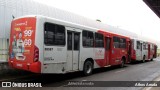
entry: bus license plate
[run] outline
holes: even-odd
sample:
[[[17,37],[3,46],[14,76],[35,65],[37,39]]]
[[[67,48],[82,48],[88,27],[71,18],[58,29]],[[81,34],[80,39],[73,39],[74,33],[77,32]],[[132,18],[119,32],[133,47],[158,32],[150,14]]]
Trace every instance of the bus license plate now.
[[[17,64],[18,67],[22,67],[22,64]]]

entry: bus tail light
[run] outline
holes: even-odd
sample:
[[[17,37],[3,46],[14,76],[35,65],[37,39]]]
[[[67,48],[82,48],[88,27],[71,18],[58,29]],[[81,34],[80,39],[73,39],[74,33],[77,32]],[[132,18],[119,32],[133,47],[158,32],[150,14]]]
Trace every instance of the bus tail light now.
[[[34,62],[37,62],[39,59],[39,50],[37,46],[35,46],[34,53]]]

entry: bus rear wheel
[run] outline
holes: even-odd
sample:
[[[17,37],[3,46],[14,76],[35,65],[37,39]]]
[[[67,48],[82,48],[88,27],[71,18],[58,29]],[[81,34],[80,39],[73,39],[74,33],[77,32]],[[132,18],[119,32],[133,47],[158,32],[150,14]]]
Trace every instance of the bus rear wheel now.
[[[153,61],[154,54],[153,57],[152,56],[151,61]]]
[[[120,67],[123,68],[125,64],[125,59],[123,57],[121,61]]]
[[[87,75],[85,76],[90,75],[91,75],[93,70],[93,63],[90,61],[86,61],[84,64],[83,71],[84,75]]]
[[[145,60],[145,56],[143,56],[143,59],[142,61],[144,64]]]

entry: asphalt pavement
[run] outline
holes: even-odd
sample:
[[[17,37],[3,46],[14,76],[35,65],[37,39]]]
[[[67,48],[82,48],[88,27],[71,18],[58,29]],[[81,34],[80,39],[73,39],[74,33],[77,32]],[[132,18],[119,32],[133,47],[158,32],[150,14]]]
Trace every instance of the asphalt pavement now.
[[[95,69],[92,75],[88,76],[83,76],[82,72],[78,72],[61,75],[50,74],[36,75],[38,74],[29,77],[23,78],[15,78],[4,80],[7,81],[25,81],[23,82],[29,81],[36,82],[40,82],[43,84],[44,88],[5,88],[0,89],[3,90],[19,90],[23,89],[28,90],[66,90],[104,90],[160,90],[160,88],[158,87],[154,88],[148,87],[64,87],[66,86],[66,82],[71,81],[149,81],[158,80],[159,77],[160,79],[160,58],[157,58],[152,61],[148,61],[144,63],[138,62],[137,62],[133,64],[127,64],[124,68],[114,67],[103,68],[99,69]]]

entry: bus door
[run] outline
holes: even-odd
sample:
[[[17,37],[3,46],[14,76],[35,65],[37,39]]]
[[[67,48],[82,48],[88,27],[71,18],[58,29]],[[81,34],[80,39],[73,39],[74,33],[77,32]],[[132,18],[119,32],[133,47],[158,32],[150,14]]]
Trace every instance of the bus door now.
[[[136,54],[137,60],[142,60],[143,59],[142,56],[142,43],[139,41],[136,42],[137,48],[136,46],[137,51],[136,49]]]
[[[127,49],[128,61],[129,63],[131,60],[131,52],[132,46],[131,45],[131,41],[128,41],[127,39]]]
[[[141,56],[141,60],[143,60],[143,43],[140,43],[140,48]]]
[[[80,43],[80,32],[77,32],[77,29],[72,28],[68,28],[70,29],[67,29],[67,70],[70,70],[68,71],[73,70],[78,70],[79,68],[78,69],[79,65],[79,57]]]
[[[151,49],[150,48],[150,44],[148,44],[148,59],[150,59],[150,53]]]
[[[111,54],[112,52],[111,57],[112,55],[111,59],[113,60],[110,60],[111,65],[119,65],[121,62],[121,52],[120,54],[121,50],[119,47],[120,47],[120,37],[114,36],[113,35],[113,39],[112,37],[113,41],[112,39],[113,43]]]
[[[105,47],[105,55],[106,61],[106,65],[109,65],[110,64],[109,61],[111,57],[110,58],[110,54],[111,48],[110,49],[111,43],[111,38],[109,37],[105,37],[105,44],[106,42]]]
[[[154,58],[158,57],[157,56],[157,47],[158,46],[154,45]]]

